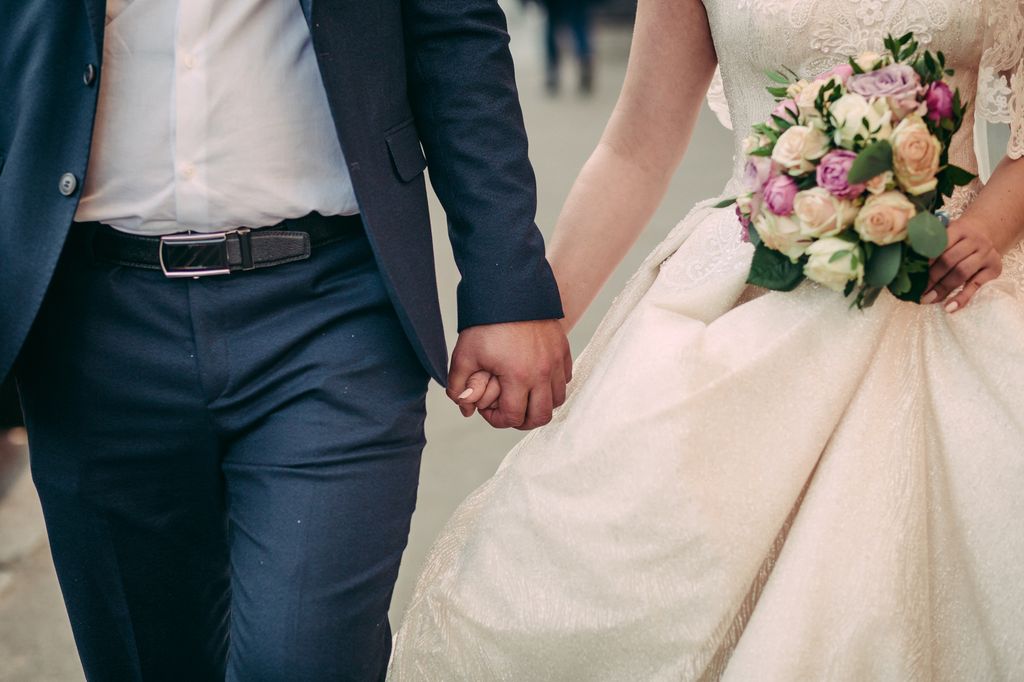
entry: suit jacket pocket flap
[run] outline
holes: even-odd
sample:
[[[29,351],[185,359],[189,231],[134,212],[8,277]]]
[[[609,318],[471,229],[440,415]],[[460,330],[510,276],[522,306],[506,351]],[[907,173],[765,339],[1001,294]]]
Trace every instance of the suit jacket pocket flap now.
[[[399,178],[404,182],[408,182],[414,179],[423,172],[427,165],[413,120],[401,126],[386,134],[386,141],[395,170]]]

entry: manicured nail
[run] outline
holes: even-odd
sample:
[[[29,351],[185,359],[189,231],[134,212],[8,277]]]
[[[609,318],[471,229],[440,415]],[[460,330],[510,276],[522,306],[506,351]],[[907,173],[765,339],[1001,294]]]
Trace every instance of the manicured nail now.
[[[474,388],[466,388],[458,397],[459,400],[463,400],[467,399],[474,394]]]
[[[944,307],[947,313],[953,313],[960,308],[960,303],[954,300]]]
[[[926,295],[922,297],[921,302],[923,304],[930,304],[934,302],[937,298],[937,293],[934,291],[929,291]]]

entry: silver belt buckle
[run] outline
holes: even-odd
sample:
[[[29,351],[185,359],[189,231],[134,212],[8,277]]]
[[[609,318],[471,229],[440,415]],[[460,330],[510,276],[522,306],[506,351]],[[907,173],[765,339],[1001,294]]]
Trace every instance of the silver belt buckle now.
[[[161,236],[159,248],[159,263],[164,275],[169,278],[196,278],[231,274],[227,256],[227,237],[234,232],[215,232],[213,233],[192,233]],[[183,262],[178,262],[181,257],[175,258],[173,252],[175,246],[186,246],[188,258]]]

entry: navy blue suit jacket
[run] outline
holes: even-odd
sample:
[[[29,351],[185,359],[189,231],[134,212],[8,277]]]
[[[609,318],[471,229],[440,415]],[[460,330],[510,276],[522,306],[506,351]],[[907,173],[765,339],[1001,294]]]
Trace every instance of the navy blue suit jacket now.
[[[462,279],[458,292],[459,328],[492,323],[562,317],[560,299],[535,222],[535,184],[515,82],[504,17],[495,0],[291,0],[301,3],[310,28],[328,99],[370,240],[393,302],[423,364],[436,379],[445,381],[447,356],[437,297],[423,169],[429,164],[432,184],[448,215],[450,239]],[[0,233],[0,379],[9,372],[44,297],[74,215],[87,166],[102,63],[104,0],[5,0],[0,3]],[[69,197],[58,192],[59,179],[67,172],[76,175],[78,189]],[[90,65],[99,73],[90,83],[83,75]]]

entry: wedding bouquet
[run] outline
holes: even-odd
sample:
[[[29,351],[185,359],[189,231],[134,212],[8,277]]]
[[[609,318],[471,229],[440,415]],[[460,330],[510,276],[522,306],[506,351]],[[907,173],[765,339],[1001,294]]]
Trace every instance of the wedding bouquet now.
[[[975,175],[948,163],[949,143],[962,124],[967,104],[943,79],[954,72],[946,68],[944,54],[921,51],[912,33],[885,39],[885,53],[863,53],[809,81],[788,70],[767,73],[775,84],[767,89],[777,102],[768,121],[753,126],[753,134],[744,141],[746,193],[718,204],[721,208],[734,203],[746,238],[756,247],[748,282],[771,290],[790,291],[806,278],[848,296],[857,293],[854,304],[861,308],[871,306],[885,287],[902,300],[919,302],[927,284],[930,260],[940,256],[947,246],[946,221],[939,210],[956,187],[970,183]]]

